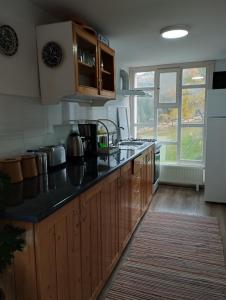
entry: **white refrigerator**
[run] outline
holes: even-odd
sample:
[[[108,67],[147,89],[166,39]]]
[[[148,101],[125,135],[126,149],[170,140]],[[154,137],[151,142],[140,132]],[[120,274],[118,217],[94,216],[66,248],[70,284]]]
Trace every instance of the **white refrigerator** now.
[[[205,179],[205,201],[210,202],[222,203],[226,203],[226,89],[219,90],[209,90],[207,96],[207,128],[206,151],[206,156]]]

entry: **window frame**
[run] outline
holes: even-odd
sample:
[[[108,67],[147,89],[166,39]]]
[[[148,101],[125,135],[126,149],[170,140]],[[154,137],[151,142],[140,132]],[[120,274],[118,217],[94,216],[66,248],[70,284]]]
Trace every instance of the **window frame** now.
[[[130,76],[130,84],[133,89],[137,89],[134,87],[135,79],[135,73],[142,72],[155,72],[154,81],[154,87],[150,87],[142,88],[142,90],[147,91],[154,91],[154,137],[157,138],[157,128],[158,108],[178,108],[178,115],[177,138],[177,142],[170,141],[166,142],[160,142],[164,145],[177,145],[177,158],[176,162],[162,162],[162,164],[169,164],[200,165],[204,165],[206,152],[205,146],[206,136],[206,123],[207,119],[206,108],[206,103],[207,91],[210,87],[210,83],[212,82],[212,78],[215,65],[215,61],[204,61],[202,62],[198,62],[177,64],[163,65],[140,67],[136,67],[130,68],[129,72]],[[203,124],[182,124],[182,97],[183,89],[191,89],[193,88],[205,88],[205,106],[204,111],[205,115]],[[181,159],[181,136],[182,128],[203,128],[203,152],[202,154],[203,158],[201,161],[187,160]],[[159,95],[160,73],[168,72],[172,72],[177,71],[177,99],[176,103],[159,103]],[[205,66],[206,70],[206,84],[188,85],[183,85],[182,80],[182,75],[183,69],[196,68],[200,68]],[[146,126],[150,125],[146,123],[139,124],[135,123],[135,105],[134,96],[130,96],[130,110],[131,132],[134,137],[135,135],[135,129],[142,126]]]

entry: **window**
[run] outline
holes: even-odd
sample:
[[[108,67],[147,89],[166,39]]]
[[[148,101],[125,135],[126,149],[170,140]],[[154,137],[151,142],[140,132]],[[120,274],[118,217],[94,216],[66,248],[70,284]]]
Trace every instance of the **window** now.
[[[194,65],[184,64],[175,68],[161,68],[157,67],[149,68],[136,68],[132,69],[131,74],[134,85],[132,87],[145,90],[146,96],[139,96],[131,97],[131,124],[133,124],[133,132],[135,137],[140,138],[156,138],[162,143],[161,152],[161,161],[164,163],[203,163],[204,157],[205,117],[206,106],[205,107],[208,78],[212,63]]]

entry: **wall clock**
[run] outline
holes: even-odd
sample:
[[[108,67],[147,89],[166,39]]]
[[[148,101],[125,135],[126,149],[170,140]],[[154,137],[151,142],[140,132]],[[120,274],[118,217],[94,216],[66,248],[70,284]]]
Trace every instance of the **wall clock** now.
[[[0,52],[5,55],[10,56],[14,55],[17,52],[18,48],[18,38],[16,33],[13,28],[8,25],[1,25],[0,28]]]
[[[63,56],[63,52],[61,47],[58,43],[54,42],[47,42],[49,43],[45,44],[42,50],[42,59],[45,64],[49,67],[55,67],[59,65],[62,61]]]

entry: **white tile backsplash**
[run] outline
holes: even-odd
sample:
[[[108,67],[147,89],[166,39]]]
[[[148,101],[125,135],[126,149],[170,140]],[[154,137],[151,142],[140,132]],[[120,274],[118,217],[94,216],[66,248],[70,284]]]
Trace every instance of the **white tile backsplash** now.
[[[66,142],[66,138],[71,128],[69,125],[63,125],[65,121],[72,119],[76,120],[81,119],[92,119],[109,118],[117,122],[117,107],[124,105],[129,107],[129,104],[128,100],[111,101],[103,107],[82,107],[75,103],[66,103],[49,106],[42,105],[39,98],[31,98],[18,96],[0,95],[0,157],[2,157],[20,154],[28,149],[31,149],[46,145],[55,144],[61,142]]]
[[[39,98],[32,98],[4,95],[0,95],[0,157],[4,157],[10,155],[20,154],[28,149],[54,143],[56,142],[56,136],[52,125],[62,122],[62,110],[61,105],[56,105],[52,107],[41,105]]]

